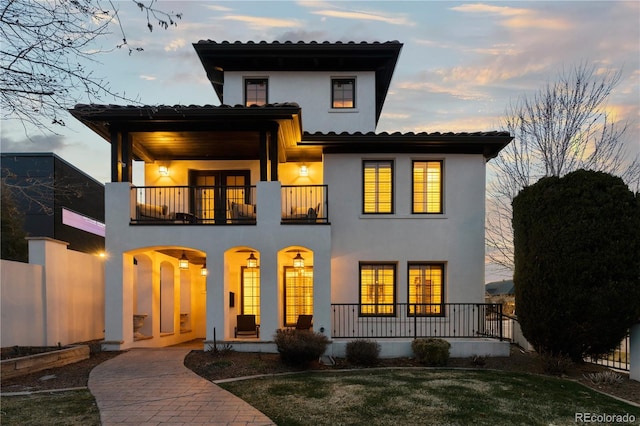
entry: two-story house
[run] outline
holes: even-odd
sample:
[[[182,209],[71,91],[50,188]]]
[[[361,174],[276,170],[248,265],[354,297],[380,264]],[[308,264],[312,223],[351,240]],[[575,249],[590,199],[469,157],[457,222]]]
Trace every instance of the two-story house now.
[[[506,133],[374,133],[402,46],[399,42],[371,43],[253,43],[201,41],[194,45],[221,106],[136,106],[78,105],[70,113],[111,144],[112,182],[106,185],[106,349],[166,346],[204,336],[206,350],[225,341],[238,350],[276,351],[272,339],[277,329],[295,326],[300,315],[313,315],[313,329],[332,338],[331,353],[341,355],[347,342],[356,338],[376,339],[383,345],[383,356],[408,353],[412,337],[437,336],[452,339],[452,356],[505,354],[505,345],[490,337],[500,337],[499,322],[484,301],[485,164],[512,140]],[[132,185],[132,161],[144,161],[144,186]],[[252,332],[244,330],[248,317]]]

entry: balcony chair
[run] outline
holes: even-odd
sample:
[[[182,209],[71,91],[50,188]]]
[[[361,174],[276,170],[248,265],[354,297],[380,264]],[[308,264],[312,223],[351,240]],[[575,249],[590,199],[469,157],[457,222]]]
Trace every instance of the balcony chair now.
[[[311,330],[312,326],[312,323],[313,315],[299,315],[297,321],[296,326],[296,330]]]
[[[256,325],[256,315],[237,315],[237,325],[234,330],[234,337],[242,336],[240,337],[253,336],[259,338],[259,325]]]

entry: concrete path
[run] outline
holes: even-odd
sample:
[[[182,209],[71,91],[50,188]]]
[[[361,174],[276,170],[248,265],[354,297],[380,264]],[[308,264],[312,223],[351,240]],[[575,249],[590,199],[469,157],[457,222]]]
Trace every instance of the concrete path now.
[[[140,426],[177,425],[275,425],[267,416],[237,397],[197,375],[183,365],[184,358],[189,353],[190,348],[176,348],[146,349],[132,349],[95,367],[90,374],[88,385],[97,402],[103,426],[120,425]]]

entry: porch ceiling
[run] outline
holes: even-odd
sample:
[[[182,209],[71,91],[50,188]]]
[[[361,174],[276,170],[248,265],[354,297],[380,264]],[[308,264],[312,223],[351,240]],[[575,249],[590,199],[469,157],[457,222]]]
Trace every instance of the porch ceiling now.
[[[278,126],[279,162],[294,161],[318,161],[321,157],[321,149],[317,147],[297,147],[302,135],[300,106],[292,103],[263,105],[259,107],[231,106],[224,105],[218,106],[127,106],[105,105],[78,105],[70,111],[72,115],[111,144],[114,133],[127,134],[132,144],[133,158],[146,162],[201,159],[214,160],[237,160],[260,159],[260,135]]]
[[[190,263],[196,265],[204,265],[206,261],[205,255],[201,252],[193,250],[173,249],[159,249],[158,252],[177,259],[180,259],[184,252]]]

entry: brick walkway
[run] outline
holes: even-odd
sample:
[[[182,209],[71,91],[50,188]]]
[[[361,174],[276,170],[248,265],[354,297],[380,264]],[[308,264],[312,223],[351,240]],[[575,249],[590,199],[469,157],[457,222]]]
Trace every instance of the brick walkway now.
[[[88,385],[97,402],[103,426],[120,425],[141,426],[174,425],[275,425],[272,421],[262,413],[239,398],[195,374],[183,365],[183,360],[191,349],[185,348],[162,348],[160,349],[133,349],[99,365],[91,371]]]

